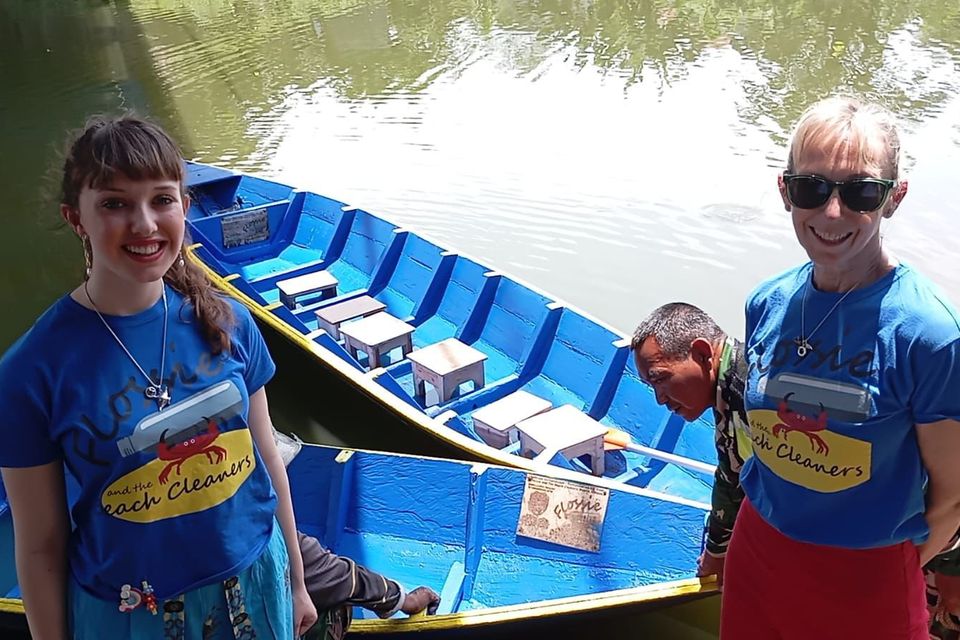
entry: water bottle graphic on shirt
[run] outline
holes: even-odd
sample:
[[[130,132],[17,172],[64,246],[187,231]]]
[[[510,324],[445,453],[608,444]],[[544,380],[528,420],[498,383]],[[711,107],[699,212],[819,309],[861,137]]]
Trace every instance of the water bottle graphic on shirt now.
[[[242,407],[242,397],[239,390],[232,381],[223,381],[170,406],[163,411],[149,415],[138,423],[132,434],[117,441],[118,448],[123,457],[154,450],[165,431],[168,439],[185,439],[206,431],[210,420],[214,418],[224,422],[239,414]]]

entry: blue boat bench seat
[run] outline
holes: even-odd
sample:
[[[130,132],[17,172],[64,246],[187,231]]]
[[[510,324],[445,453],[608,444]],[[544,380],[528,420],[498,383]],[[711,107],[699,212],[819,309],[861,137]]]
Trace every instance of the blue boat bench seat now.
[[[703,480],[687,469],[604,443],[604,436],[612,427],[607,419],[598,421],[569,404],[557,408],[548,400],[524,388],[465,415],[459,415],[450,408],[435,417],[438,422],[505,452],[531,457],[535,455],[548,459],[550,464],[582,472],[607,475],[636,486],[662,490],[681,484],[693,487],[685,491],[693,499],[703,498]],[[575,433],[584,436],[580,438],[570,435],[570,444],[544,452],[550,447],[530,447],[529,440],[534,428],[527,428],[527,443],[524,443],[524,421],[534,421],[545,416],[558,426],[563,423],[582,423]],[[678,416],[669,416],[659,431],[673,433],[676,440],[683,441],[683,431],[693,431],[698,439],[703,431],[700,421],[688,424]],[[662,448],[671,446],[669,439],[657,443]],[[618,464],[610,465],[608,460],[618,460]],[[691,451],[686,450],[678,455],[690,455]],[[598,459],[603,456],[602,468]],[[625,425],[631,431],[632,425]]]
[[[557,408],[548,400],[521,389],[472,413],[473,436],[500,450],[536,459],[543,459],[551,463],[603,476],[605,453],[604,437],[609,429],[572,405],[566,404]],[[436,418],[452,427],[458,422],[463,424],[455,412],[450,410]]]

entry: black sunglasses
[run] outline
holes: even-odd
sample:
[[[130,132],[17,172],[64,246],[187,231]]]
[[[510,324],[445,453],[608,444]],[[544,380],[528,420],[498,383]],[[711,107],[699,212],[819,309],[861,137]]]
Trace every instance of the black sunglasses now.
[[[894,180],[871,178],[859,178],[847,181],[832,181],[816,175],[790,174],[784,173],[783,177],[789,201],[795,206],[804,209],[816,209],[827,203],[835,189],[838,189],[840,199],[849,209],[859,212],[871,212],[880,208],[884,203],[890,190],[895,184]]]

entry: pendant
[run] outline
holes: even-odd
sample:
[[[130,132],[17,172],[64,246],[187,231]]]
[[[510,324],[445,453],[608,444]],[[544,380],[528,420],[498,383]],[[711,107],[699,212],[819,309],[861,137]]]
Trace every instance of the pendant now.
[[[171,397],[169,392],[168,387],[153,384],[149,384],[144,391],[145,398],[156,401],[158,406],[158,411],[161,411],[169,405],[171,401]]]
[[[812,347],[806,338],[799,337],[794,339],[794,341],[797,346],[797,353],[798,357],[803,358],[812,350]]]

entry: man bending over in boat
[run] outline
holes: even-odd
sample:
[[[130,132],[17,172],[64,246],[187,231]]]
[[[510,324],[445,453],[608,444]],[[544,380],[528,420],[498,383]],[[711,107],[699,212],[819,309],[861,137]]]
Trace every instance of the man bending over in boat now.
[[[411,615],[425,611],[434,615],[440,602],[440,597],[428,587],[420,586],[408,592],[397,582],[357,564],[351,559],[338,555],[323,547],[317,539],[298,532],[299,545],[303,560],[305,585],[318,613],[318,622],[305,637],[317,640],[340,640],[347,632],[352,616],[352,606],[359,606],[372,611],[382,618],[387,618],[399,612]],[[299,442],[275,430],[275,440],[285,464],[289,464],[300,448]]]
[[[707,408],[712,408],[716,427],[715,437],[718,461],[706,534],[706,545],[698,561],[697,576],[716,575],[722,587],[725,554],[744,493],[740,486],[739,475],[743,460],[753,452],[743,399],[747,367],[743,343],[723,332],[710,316],[693,305],[677,302],[657,307],[635,330],[631,344],[640,377],[654,389],[657,401],[688,421],[696,420]],[[939,554],[923,568],[927,579],[931,640],[960,640],[960,619],[952,612],[960,612],[960,549]]]

